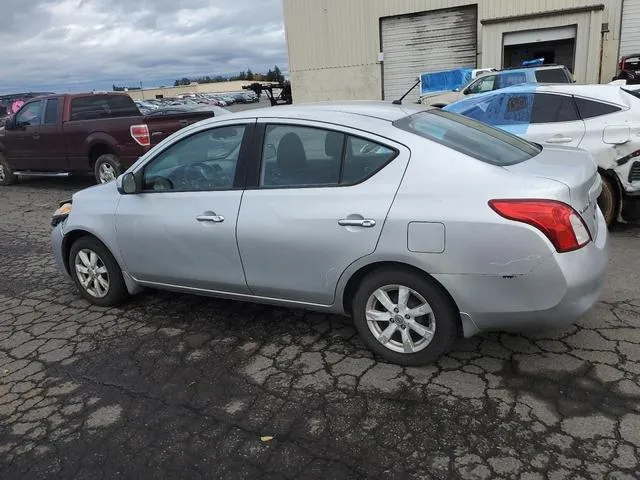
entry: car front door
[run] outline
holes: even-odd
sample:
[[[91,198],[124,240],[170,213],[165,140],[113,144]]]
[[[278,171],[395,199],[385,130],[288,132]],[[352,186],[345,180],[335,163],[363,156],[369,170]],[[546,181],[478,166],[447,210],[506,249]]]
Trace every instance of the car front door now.
[[[192,130],[136,169],[140,193],[121,196],[115,219],[119,245],[127,272],[141,282],[152,285],[175,287],[191,290],[219,291],[242,294],[248,293],[236,240],[236,223],[243,193],[244,171],[243,167],[247,152],[247,138],[251,138],[255,120],[243,120]]]
[[[346,268],[356,260],[374,252],[388,212],[409,160],[409,152],[405,147],[362,132],[316,122],[259,121],[260,148],[256,156],[259,164],[253,173],[253,188],[247,188],[243,198],[238,224],[238,242],[248,285],[254,295],[329,306],[333,303],[338,280]]]
[[[14,170],[18,171],[23,170],[40,170],[40,159],[38,158],[39,148],[40,125],[42,118],[42,100],[33,100],[25,104],[15,115],[12,129],[7,133],[5,142],[8,150],[9,158],[11,164]]]

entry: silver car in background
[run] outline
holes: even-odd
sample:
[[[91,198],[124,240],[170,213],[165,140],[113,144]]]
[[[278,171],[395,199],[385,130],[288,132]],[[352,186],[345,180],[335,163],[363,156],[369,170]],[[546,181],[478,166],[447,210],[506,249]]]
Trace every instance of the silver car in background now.
[[[84,298],[97,305],[113,306],[146,287],[351,315],[363,341],[379,356],[398,364],[415,365],[431,362],[449,350],[458,335],[471,336],[485,330],[557,327],[573,322],[599,299],[607,261],[607,229],[596,202],[602,186],[591,155],[577,149],[542,147],[470,119],[437,109],[360,102],[283,107],[247,111],[203,121],[181,130],[156,146],[114,182],[82,190],[54,214],[52,238],[54,255],[61,269],[73,278]]]

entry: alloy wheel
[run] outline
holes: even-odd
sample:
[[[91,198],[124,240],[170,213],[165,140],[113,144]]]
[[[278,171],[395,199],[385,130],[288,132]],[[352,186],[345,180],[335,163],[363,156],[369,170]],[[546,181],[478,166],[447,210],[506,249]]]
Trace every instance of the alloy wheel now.
[[[104,298],[109,292],[110,281],[107,268],[103,261],[97,253],[88,249],[82,249],[77,253],[74,263],[76,274],[82,287],[90,295],[96,298]]]
[[[436,326],[435,316],[430,305],[420,293],[408,287],[401,285],[388,285],[379,288],[372,293],[367,301],[365,313],[368,327],[371,332],[378,341],[387,348],[395,352],[409,354],[418,352],[426,348],[431,342],[435,334]]]
[[[6,176],[4,165],[3,166],[0,162],[0,182],[4,181]]]
[[[106,163],[102,163],[99,167],[99,178],[101,183],[107,183],[112,181],[116,179],[115,170],[110,164]]]

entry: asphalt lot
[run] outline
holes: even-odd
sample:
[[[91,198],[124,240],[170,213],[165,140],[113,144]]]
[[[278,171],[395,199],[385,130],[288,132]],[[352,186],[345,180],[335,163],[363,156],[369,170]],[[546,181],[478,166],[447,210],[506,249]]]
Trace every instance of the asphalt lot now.
[[[71,281],[56,271],[50,254],[48,221],[57,201],[90,184],[90,179],[31,179],[0,191],[0,479],[225,478],[399,478],[632,479],[640,477],[640,228],[621,227],[612,235],[610,271],[602,301],[573,328],[522,335],[494,333],[459,341],[454,351],[432,367],[404,368],[379,362],[364,348],[347,318],[160,292],[145,292],[117,310],[92,307],[78,296]]]

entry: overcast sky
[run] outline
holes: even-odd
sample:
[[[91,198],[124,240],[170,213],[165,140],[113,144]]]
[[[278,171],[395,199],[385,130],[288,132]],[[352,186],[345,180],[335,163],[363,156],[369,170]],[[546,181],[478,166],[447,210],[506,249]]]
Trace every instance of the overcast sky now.
[[[249,67],[254,71],[264,71],[277,64],[284,72],[288,70],[281,0],[0,0],[0,93],[28,90],[62,91],[111,88],[111,84],[154,86],[172,84],[175,79],[187,76],[236,73]]]

